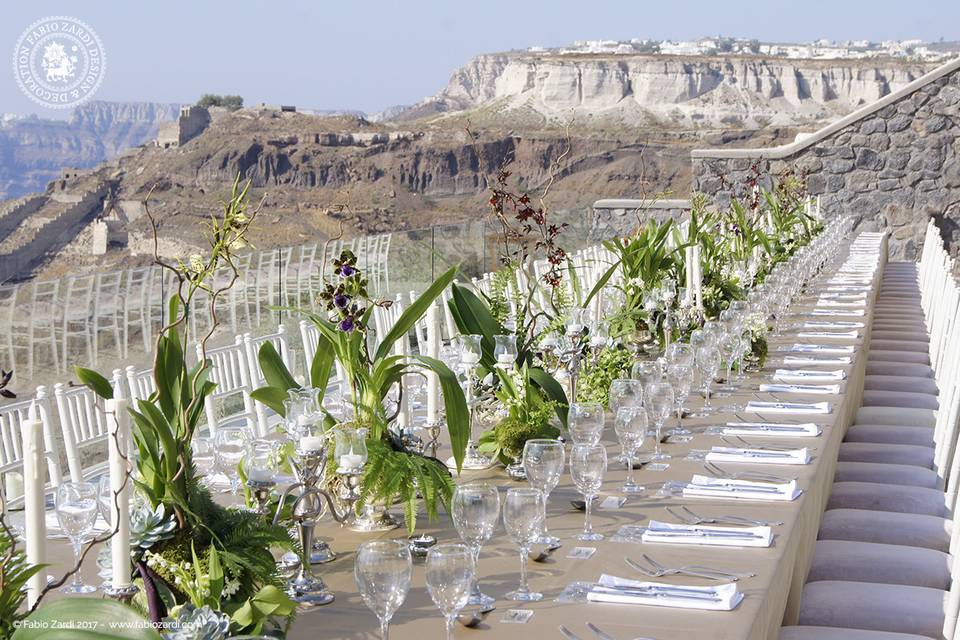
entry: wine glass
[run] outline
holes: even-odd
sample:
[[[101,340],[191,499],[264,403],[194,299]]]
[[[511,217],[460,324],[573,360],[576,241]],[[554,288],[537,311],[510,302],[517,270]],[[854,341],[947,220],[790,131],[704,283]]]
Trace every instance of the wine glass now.
[[[506,594],[507,599],[518,601],[537,601],[543,599],[543,594],[530,591],[528,583],[527,566],[530,547],[540,536],[545,518],[545,502],[543,493],[539,489],[527,488],[511,488],[507,491],[503,506],[503,515],[504,525],[510,539],[519,547],[521,562],[521,580],[519,588]]]
[[[694,351],[690,345],[678,342],[675,342],[670,344],[665,353],[668,366],[677,365],[692,367],[694,362]]]
[[[98,497],[98,512],[106,524],[112,524],[112,509],[114,505],[114,497],[112,488],[110,475],[108,473],[100,476],[97,483]]]
[[[607,467],[607,456],[605,447],[598,444],[576,444],[572,447],[570,462],[571,473],[575,486],[585,499],[585,520],[584,531],[575,538],[579,540],[590,541],[603,540],[603,535],[593,531],[591,523],[591,507],[593,499],[598,495]]]
[[[98,490],[96,485],[88,482],[64,482],[58,487],[55,497],[55,509],[61,530],[65,533],[72,543],[76,564],[80,563],[83,542],[93,531],[98,511]],[[96,592],[96,587],[84,584],[81,577],[81,571],[76,571],[72,583],[62,589],[63,593],[79,594]]]
[[[496,361],[496,366],[507,369],[512,368],[518,356],[517,339],[515,335],[511,334],[509,335],[495,335],[494,340],[495,344],[494,349],[494,357]]]
[[[655,463],[670,459],[670,455],[661,451],[661,435],[664,424],[674,407],[674,395],[672,387],[669,383],[662,383],[658,382],[649,384],[646,388],[645,393],[646,400],[645,405],[650,419],[654,421],[656,442],[654,455],[652,459]],[[650,470],[665,470],[668,465],[650,465]]]
[[[646,410],[641,407],[623,407],[618,410],[615,419],[615,431],[626,456],[628,473],[627,478],[621,489],[624,493],[636,494],[644,492],[644,487],[637,485],[634,480],[634,473],[633,460],[637,450],[641,447],[648,428],[648,419]]]
[[[709,343],[704,345],[697,351],[696,358],[696,364],[700,374],[702,389],[704,393],[705,401],[699,412],[694,415],[698,416],[708,416],[713,412],[713,408],[711,404],[711,385],[719,370],[721,357],[719,351],[715,345]]]
[[[231,493],[236,494],[239,487],[239,477],[236,471],[237,465],[241,463],[246,452],[247,443],[250,438],[250,430],[245,427],[221,427],[216,433],[214,440],[214,452],[215,464],[219,472],[229,479]]]
[[[613,380],[610,385],[608,395],[609,399],[608,403],[610,409],[615,415],[620,408],[630,406],[641,406],[643,402],[643,383],[639,380],[622,378]]]
[[[427,590],[432,600],[440,610],[445,619],[446,639],[453,640],[454,635],[453,631],[457,616],[468,602],[475,578],[475,570],[472,551],[464,544],[442,544],[431,548],[426,559],[425,577]]]
[[[477,565],[482,545],[491,538],[499,520],[500,510],[500,497],[496,486],[477,482],[464,484],[457,487],[454,493],[451,506],[451,513],[454,526],[463,542],[472,550],[475,567]],[[493,606],[495,599],[481,592],[478,578],[475,582],[468,604],[478,606],[482,609],[487,609]]]
[[[667,381],[673,389],[678,421],[677,427],[671,431],[671,435],[689,436],[691,432],[682,426],[683,406],[687,399],[691,390],[693,374],[692,373],[692,366],[676,363],[667,368]]]
[[[572,438],[575,443],[584,442],[594,444],[598,443],[601,439],[604,426],[604,410],[602,404],[595,402],[572,402],[570,406],[568,417],[568,429]]]
[[[193,438],[191,449],[191,455],[197,474],[200,478],[200,482],[205,486],[209,487],[212,482],[212,476],[216,470],[215,465],[214,446],[212,438],[198,436]]]
[[[656,361],[638,361],[633,364],[631,371],[631,378],[640,382],[644,387],[649,383],[659,381],[662,376],[662,372],[660,368],[660,363]]]
[[[565,466],[565,451],[564,444],[558,440],[548,439],[530,439],[524,445],[522,460],[524,469],[528,482],[532,488],[538,489],[543,493],[545,505],[549,499],[549,495],[559,482]],[[540,536],[536,539],[537,543],[553,546],[559,545],[559,538],[548,534],[545,517]]]
[[[402,541],[390,540],[374,540],[363,542],[358,548],[355,563],[354,574],[356,585],[365,604],[377,617],[380,623],[382,640],[388,640],[389,632],[389,623],[396,611],[404,602],[410,587],[412,570],[412,560],[408,544]]]

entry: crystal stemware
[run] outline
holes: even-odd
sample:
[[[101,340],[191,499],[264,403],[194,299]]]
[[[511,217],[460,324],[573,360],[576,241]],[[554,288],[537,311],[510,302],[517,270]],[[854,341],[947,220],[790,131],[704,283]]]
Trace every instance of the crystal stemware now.
[[[634,456],[641,446],[646,436],[648,425],[647,411],[641,407],[623,407],[618,410],[615,419],[615,432],[625,453],[628,472],[626,480],[620,489],[625,493],[636,494],[644,492],[644,487],[637,485],[634,479]]]
[[[671,435],[684,436],[688,436],[692,433],[682,426],[683,410],[683,406],[687,399],[691,390],[693,374],[692,366],[676,363],[668,367],[667,376],[667,381],[673,389],[678,422],[677,427],[671,430]]]
[[[76,563],[80,563],[83,542],[93,531],[98,511],[98,490],[96,485],[88,482],[64,482],[58,487],[55,497],[55,510],[60,527],[72,544]],[[96,592],[96,587],[84,584],[81,577],[81,571],[76,571],[72,583],[62,588],[63,593],[79,594]]]
[[[570,405],[568,416],[568,429],[572,438],[575,443],[598,443],[601,439],[604,426],[604,409],[600,403],[592,402],[575,402]]]
[[[559,482],[565,467],[565,451],[564,444],[558,440],[548,439],[530,439],[524,445],[522,461],[527,480],[531,487],[539,490],[543,493],[545,505],[549,499],[549,495]],[[552,546],[560,545],[559,537],[549,535],[545,517],[537,543]]]
[[[607,456],[605,447],[599,444],[575,444],[572,449],[570,460],[571,476],[578,491],[585,497],[585,523],[583,532],[575,538],[579,540],[590,541],[603,540],[603,535],[592,530],[591,520],[591,507],[593,499],[598,495],[607,467]]]
[[[715,345],[709,343],[704,345],[697,351],[696,360],[697,367],[700,374],[701,386],[705,400],[703,405],[699,411],[694,415],[699,417],[711,415],[714,409],[711,404],[711,388],[713,381],[719,370],[721,357],[719,351]]]
[[[499,520],[501,506],[499,493],[496,487],[489,484],[477,482],[464,484],[457,487],[452,498],[451,513],[454,526],[462,541],[471,549],[476,567],[482,545],[491,538]],[[478,606],[482,609],[489,609],[494,603],[496,599],[481,592],[478,579],[474,581],[474,585],[468,604]]]
[[[237,467],[241,462],[246,452],[247,443],[250,439],[250,430],[245,427],[222,427],[217,430],[214,440],[214,454],[215,462],[218,472],[229,479],[231,493],[236,494],[239,487],[239,476],[237,472]]]
[[[669,383],[656,382],[647,385],[645,392],[645,405],[650,420],[654,421],[655,429],[655,452],[652,458],[653,462],[660,462],[670,459],[670,455],[661,451],[662,429],[667,419],[674,408],[674,395],[672,387]],[[665,470],[668,465],[650,465],[649,470]]]
[[[464,544],[443,544],[431,548],[426,559],[425,575],[427,591],[435,604],[440,610],[445,620],[446,640],[453,640],[457,615],[467,605],[475,578],[475,570],[472,551]]]
[[[506,598],[517,601],[537,601],[543,599],[543,594],[531,591],[528,584],[528,554],[531,546],[541,534],[545,517],[545,505],[543,493],[539,489],[527,488],[509,488],[503,504],[503,515],[504,525],[509,537],[519,548],[521,563],[520,585],[517,589],[506,594]]]
[[[355,563],[354,574],[356,585],[365,604],[377,617],[380,623],[381,635],[382,640],[389,640],[389,623],[396,611],[404,602],[410,587],[412,570],[412,560],[408,543],[392,540],[374,540],[362,543],[358,548]]]

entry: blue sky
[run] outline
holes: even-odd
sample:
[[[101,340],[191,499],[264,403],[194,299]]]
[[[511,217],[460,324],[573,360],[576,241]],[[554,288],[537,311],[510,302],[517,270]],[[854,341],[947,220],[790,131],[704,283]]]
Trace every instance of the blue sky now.
[[[12,49],[21,32],[33,21],[48,15],[68,15],[84,21],[99,33],[107,54],[106,77],[96,96],[101,99],[192,102],[203,93],[238,93],[250,104],[262,101],[318,108],[352,108],[372,112],[394,104],[412,103],[439,90],[455,69],[476,54],[537,45],[557,47],[577,39],[682,38],[721,34],[777,41],[805,41],[823,37],[834,39],[960,39],[960,0],[731,0],[719,1],[577,0],[484,0],[480,2],[400,0],[391,1],[319,0],[164,0],[36,1],[6,0],[0,25],[0,52],[9,62],[0,66],[0,111],[57,117],[57,112],[37,106],[20,93],[11,72]]]

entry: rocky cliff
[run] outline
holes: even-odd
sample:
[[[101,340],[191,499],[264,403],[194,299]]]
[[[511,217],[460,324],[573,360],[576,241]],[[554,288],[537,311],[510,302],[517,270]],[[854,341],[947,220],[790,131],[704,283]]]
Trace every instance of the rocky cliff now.
[[[142,102],[126,103],[93,101],[74,110],[69,121],[47,120],[35,116],[0,120],[0,200],[44,190],[48,181],[58,176],[62,167],[91,167],[130,147],[136,146],[155,137],[159,122],[176,119],[180,105]]]
[[[898,89],[929,70],[930,65],[889,60],[797,60],[749,57],[611,56],[511,53],[478,56],[454,73],[447,86],[435,96],[397,115],[397,120],[451,112],[472,111],[480,118],[520,117],[524,122],[538,118],[545,124],[573,121],[580,125],[656,125],[681,128],[749,127],[802,125],[842,115]]]

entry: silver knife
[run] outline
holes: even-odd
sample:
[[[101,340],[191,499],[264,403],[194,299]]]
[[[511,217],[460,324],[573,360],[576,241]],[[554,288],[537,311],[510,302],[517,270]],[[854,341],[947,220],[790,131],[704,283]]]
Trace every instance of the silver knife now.
[[[744,429],[766,431],[776,431],[799,432],[806,432],[807,428],[787,425],[775,425],[771,424],[767,425],[747,425],[737,426],[728,423],[726,427],[733,429]]]
[[[745,492],[768,493],[780,494],[783,493],[781,489],[774,487],[767,487],[753,486],[749,487],[729,485],[708,485],[688,484],[687,487],[691,488],[727,492]]]
[[[648,529],[648,532],[660,536],[710,537],[745,538],[755,539],[764,537],[759,534],[752,532],[709,530],[694,529],[682,530]]]
[[[619,595],[647,597],[671,597],[681,599],[704,600],[709,601],[718,602],[722,599],[714,593],[703,592],[680,589],[666,589],[658,588],[655,590],[651,589],[631,588],[616,588],[600,586],[596,586],[591,589],[592,592],[614,595]]]

